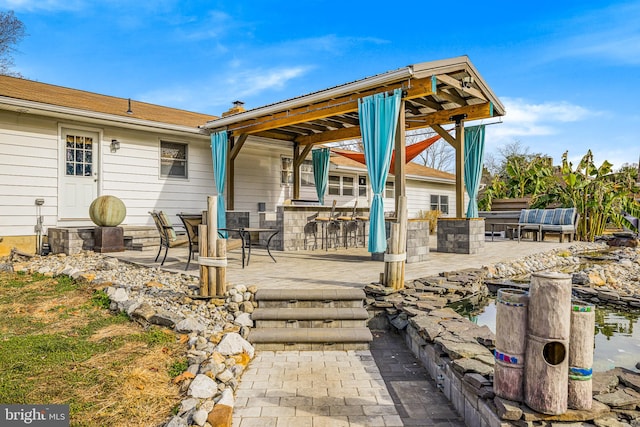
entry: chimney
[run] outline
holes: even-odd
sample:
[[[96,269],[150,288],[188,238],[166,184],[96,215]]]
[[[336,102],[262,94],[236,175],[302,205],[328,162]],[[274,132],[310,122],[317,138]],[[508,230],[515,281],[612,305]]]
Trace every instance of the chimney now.
[[[238,100],[233,102],[233,107],[232,107],[227,111],[223,113],[222,112],[222,117],[224,117],[235,114],[240,113],[245,111],[244,104],[244,102]]]

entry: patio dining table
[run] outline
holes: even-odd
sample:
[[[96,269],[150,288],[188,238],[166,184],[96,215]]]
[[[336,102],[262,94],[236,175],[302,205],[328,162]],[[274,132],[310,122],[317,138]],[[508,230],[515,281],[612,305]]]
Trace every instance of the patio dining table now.
[[[259,234],[264,233],[268,234],[266,248],[268,254],[274,262],[277,262],[270,251],[270,245],[272,240],[280,231],[279,229],[269,228],[237,227],[239,228],[220,228],[217,230],[222,231],[233,232],[238,233],[242,242],[242,267],[248,266],[250,261],[251,249],[253,245],[251,235],[253,233]],[[244,262],[246,257],[246,263]]]

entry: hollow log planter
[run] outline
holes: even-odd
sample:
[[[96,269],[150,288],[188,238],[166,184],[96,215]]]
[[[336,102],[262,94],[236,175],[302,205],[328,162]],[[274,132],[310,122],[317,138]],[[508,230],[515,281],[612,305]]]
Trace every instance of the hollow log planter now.
[[[496,303],[496,339],[494,377],[494,391],[497,396],[506,399],[519,402],[523,402],[524,363],[526,344],[527,323],[529,294],[526,290],[506,288],[498,291]]]
[[[592,372],[594,345],[595,309],[593,305],[580,301],[574,300],[571,305],[571,326],[570,331],[569,354],[568,401],[568,407],[577,410],[590,410],[592,406]]]
[[[566,413],[568,403],[568,351],[570,332],[571,310],[571,277],[567,274],[548,272],[532,274],[529,295],[528,318],[528,333],[526,346],[525,363],[524,402],[532,409],[541,413],[553,415]]]

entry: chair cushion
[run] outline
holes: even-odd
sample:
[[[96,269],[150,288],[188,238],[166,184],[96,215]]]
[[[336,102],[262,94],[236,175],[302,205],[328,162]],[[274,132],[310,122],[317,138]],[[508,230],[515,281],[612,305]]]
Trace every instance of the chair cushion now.
[[[553,224],[554,217],[555,213],[555,209],[542,209],[542,214],[540,219],[540,223],[543,224]]]
[[[172,227],[168,229],[169,235],[169,240],[171,241],[175,241],[177,237],[174,229],[171,222],[163,211],[159,211],[159,217],[163,224],[165,226]]]
[[[553,225],[572,225],[574,220],[575,212],[575,208],[556,208],[555,211],[553,221]]]

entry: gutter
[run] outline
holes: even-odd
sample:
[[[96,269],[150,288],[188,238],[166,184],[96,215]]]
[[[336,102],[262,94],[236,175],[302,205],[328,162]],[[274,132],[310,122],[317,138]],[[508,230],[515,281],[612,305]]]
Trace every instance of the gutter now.
[[[232,115],[208,122],[202,127],[205,129],[219,129],[242,120],[248,120],[310,104],[331,99],[348,93],[361,91],[372,87],[379,86],[414,76],[413,66],[408,66],[403,68],[332,88],[273,104]]]
[[[53,115],[58,114],[78,116],[111,122],[123,123],[132,127],[150,127],[162,129],[170,131],[175,131],[201,135],[209,134],[198,127],[170,124],[142,119],[130,118],[112,114],[102,113],[86,110],[40,103],[32,101],[22,100],[8,97],[0,96],[0,104],[5,104],[11,106],[17,107],[20,113],[19,109],[36,110],[45,115]]]

